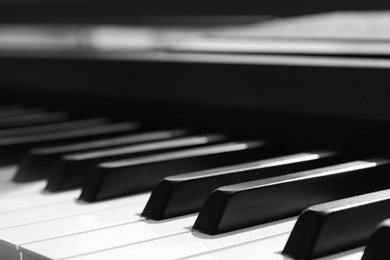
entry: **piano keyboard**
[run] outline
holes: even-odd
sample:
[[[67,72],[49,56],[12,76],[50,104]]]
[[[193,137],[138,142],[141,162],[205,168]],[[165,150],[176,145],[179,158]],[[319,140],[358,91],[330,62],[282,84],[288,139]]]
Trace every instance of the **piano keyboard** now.
[[[370,236],[381,221],[390,218],[386,205],[390,202],[389,180],[390,161],[385,158],[365,158],[336,151],[299,151],[282,147],[263,140],[237,140],[223,134],[202,134],[180,129],[171,130],[150,128],[146,125],[132,122],[111,122],[107,118],[75,119],[66,112],[47,112],[43,109],[28,109],[18,106],[0,107],[0,150],[4,160],[0,169],[0,259],[15,260],[44,260],[155,259],[256,259],[285,260],[292,259],[357,260],[362,258],[367,240],[372,244],[370,252],[382,250]]]

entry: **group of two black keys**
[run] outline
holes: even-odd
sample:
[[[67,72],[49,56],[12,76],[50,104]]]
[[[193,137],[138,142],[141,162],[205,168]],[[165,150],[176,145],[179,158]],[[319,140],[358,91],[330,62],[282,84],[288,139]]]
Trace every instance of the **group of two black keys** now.
[[[384,159],[362,160],[343,154],[329,151],[296,153],[261,141],[232,141],[224,135],[192,135],[187,130],[144,130],[140,124],[131,122],[119,123],[110,123],[105,119],[90,119],[63,121],[64,114],[40,112],[35,115],[2,115],[0,111],[0,148],[3,154],[24,155],[15,178],[16,183],[44,179],[48,182],[46,190],[55,192],[82,187],[81,200],[91,202],[139,193],[153,189],[152,194],[142,214],[146,218],[157,220],[172,218],[201,211],[192,229],[213,235],[262,224],[297,215],[306,209],[301,215],[283,252],[295,258],[310,259],[363,245],[379,222],[390,216],[390,212],[386,206],[390,199],[389,178],[390,161]],[[361,196],[334,202],[330,201],[357,195]],[[324,202],[328,204],[309,207]],[[32,126],[30,118],[34,118]]]

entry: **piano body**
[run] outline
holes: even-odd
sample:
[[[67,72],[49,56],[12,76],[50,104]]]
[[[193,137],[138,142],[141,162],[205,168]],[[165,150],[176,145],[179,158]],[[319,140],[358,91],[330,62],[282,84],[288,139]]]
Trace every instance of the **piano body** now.
[[[144,48],[125,48],[129,38],[120,38],[124,44],[115,45],[115,37],[128,31],[133,32],[135,25],[164,39],[175,22],[185,20],[179,29],[174,28],[174,36],[188,36],[187,27],[192,36],[209,29],[204,23],[195,27],[200,17],[136,17],[114,20],[101,18],[99,9],[95,9],[89,24],[84,23],[82,14],[75,17],[85,24],[75,26],[62,16],[61,25],[52,25],[56,11],[44,18],[34,16],[32,11],[26,7],[5,3],[5,10],[31,14],[25,21],[11,16],[1,16],[5,23],[1,26],[0,37],[6,35],[19,36],[27,32],[45,39],[28,46],[16,37],[20,45],[0,45],[1,91],[1,105],[24,104],[29,107],[46,107],[54,111],[68,111],[82,118],[105,116],[115,121],[139,121],[158,129],[186,128],[197,133],[225,133],[235,140],[252,139],[269,141],[290,152],[336,151],[361,160],[388,156],[390,107],[387,96],[390,62],[388,53],[381,55],[374,52],[314,52],[301,49],[296,52],[245,52],[224,50],[192,49],[191,45],[166,44]],[[267,223],[212,236],[190,229],[196,218],[196,213],[160,221],[138,219],[147,201],[149,193],[134,195],[91,203],[97,210],[86,213],[45,218],[32,222],[0,226],[0,259],[19,259],[19,249],[22,259],[157,259],[270,259],[281,260],[300,258],[281,253],[298,216],[276,219]],[[128,221],[72,231],[48,238],[44,236],[12,244],[27,232],[47,225],[46,229],[76,219],[103,212],[105,217],[116,214],[121,207],[132,213]],[[0,218],[10,221],[7,217],[50,210],[54,200],[47,197],[64,195],[67,202],[83,206],[81,202],[75,200],[78,189],[51,194],[41,193],[41,189],[14,195],[7,194],[8,185],[17,191],[21,185],[42,185],[42,181],[18,183],[4,177],[5,194],[0,201],[22,201],[31,196],[43,197],[50,201],[2,210]],[[330,259],[334,260],[361,259],[365,243],[345,250],[303,259]],[[251,16],[215,18],[208,16],[215,28],[230,23],[250,24],[264,17]],[[152,238],[137,241],[129,240],[126,244],[126,232],[133,231],[132,237],[146,233],[153,233]],[[90,36],[103,35],[102,41],[91,41]],[[106,236],[112,233],[122,237],[117,240]],[[78,242],[87,245],[85,249],[78,249]],[[351,178],[346,185],[357,186]],[[385,190],[386,185],[373,190]],[[157,22],[157,26],[152,26],[150,21]],[[25,24],[33,20],[34,26]],[[181,8],[191,8],[175,3]],[[65,199],[58,199],[58,203],[63,203]],[[176,230],[167,233],[165,229]],[[141,225],[149,226],[137,229]]]

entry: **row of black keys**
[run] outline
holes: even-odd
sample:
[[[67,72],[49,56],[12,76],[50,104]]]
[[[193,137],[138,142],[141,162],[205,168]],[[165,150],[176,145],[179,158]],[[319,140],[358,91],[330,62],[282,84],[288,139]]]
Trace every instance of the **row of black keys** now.
[[[110,123],[105,119],[70,120],[66,113],[50,113],[37,109],[25,109],[17,107],[2,107],[0,111],[0,146],[5,162],[12,162],[24,154],[15,177],[15,182],[23,182],[47,179],[47,190],[53,192],[82,187],[80,199],[90,202],[138,193],[154,189],[142,215],[157,221],[200,211],[193,229],[212,235],[231,231],[297,215],[306,209],[301,215],[284,250],[284,254],[297,258],[309,259],[364,245],[377,224],[390,216],[390,191],[384,190],[390,188],[390,160],[376,159],[360,161],[348,155],[329,151],[304,153],[296,153],[270,145],[262,141],[232,141],[224,135],[191,135],[187,130],[146,130],[138,122]],[[378,252],[383,256],[388,253],[385,246],[380,246],[388,232],[388,224],[377,231],[363,259],[379,259]],[[356,195],[360,196],[310,207],[313,205]]]

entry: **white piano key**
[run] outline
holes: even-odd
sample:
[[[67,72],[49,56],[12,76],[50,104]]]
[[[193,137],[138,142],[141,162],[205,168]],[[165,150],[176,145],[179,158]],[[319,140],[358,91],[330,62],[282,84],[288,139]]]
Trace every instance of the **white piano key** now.
[[[259,239],[285,234],[291,231],[296,220],[295,218],[267,224],[248,229],[217,236],[209,236],[195,232],[191,233],[182,226],[182,232],[176,235],[167,236],[160,239],[155,239],[141,243],[136,243],[130,238],[128,246],[124,246],[125,240],[121,239],[120,243],[109,245],[114,249],[108,250],[106,245],[96,249],[97,253],[83,255],[73,258],[78,260],[101,259],[127,259],[132,256],[138,259],[174,259],[203,253]],[[62,259],[66,250],[71,250],[75,247],[82,246],[74,239],[69,239],[69,244],[72,240],[75,245],[67,244],[61,244],[59,239],[58,241],[50,240],[24,245],[19,249],[23,254],[23,260],[30,259],[53,260]],[[156,224],[156,227],[149,227],[155,229],[160,224]],[[176,223],[172,221],[172,226]]]
[[[45,248],[43,254],[52,259],[62,259],[95,252],[127,245],[134,244],[165,237],[190,232],[184,227],[189,227],[194,223],[196,216],[189,216],[176,219],[170,221],[158,222],[151,224],[144,221],[122,225],[90,232],[52,239],[35,243],[22,245],[22,247],[35,248],[40,252],[42,248]]]
[[[269,254],[271,252],[275,252],[279,249],[287,242],[289,234],[284,232],[284,234],[257,240],[227,248],[211,252],[204,253],[191,256],[184,259],[193,260],[201,260],[238,259],[242,260],[263,259],[269,259],[260,257],[265,254]]]
[[[122,224],[135,222],[140,220],[140,216],[138,214],[144,205],[143,202],[129,205],[117,207],[85,214],[47,221],[0,230],[0,242],[11,244],[18,246],[22,244],[30,243],[53,238],[75,234]]]
[[[99,211],[81,215],[47,221],[38,223],[0,230],[0,253],[8,252],[8,260],[19,259],[19,253],[18,249],[21,245],[55,238],[67,236],[100,229],[126,224],[136,222],[140,220],[139,212],[143,210],[144,202],[141,203],[133,204],[111,209]]]
[[[363,247],[355,249],[351,250],[350,250],[340,253],[316,259],[317,260],[361,260],[364,251],[364,247]]]
[[[71,216],[79,215],[111,208],[113,208],[130,204],[145,203],[151,194],[147,193],[128,197],[89,204],[78,201],[71,200],[51,205],[48,205],[8,212],[0,213],[0,229],[10,228],[30,224],[37,223],[50,220],[63,218]]]
[[[211,252],[200,257],[193,257],[179,258],[182,260],[196,260],[200,259],[205,260],[237,260],[235,259],[245,260],[296,260],[291,258],[284,256],[278,252],[270,252],[266,250],[257,250],[256,254],[248,256],[242,255],[244,256],[239,256],[233,253],[231,255],[223,254],[218,254],[221,252],[226,250],[219,250],[215,252]],[[313,260],[360,260],[363,253],[361,249],[357,250],[349,251],[341,254],[335,255],[330,256],[326,258],[322,258],[312,259]],[[31,258],[23,258],[23,260],[35,260],[38,258]],[[71,258],[73,260],[77,260],[75,259]],[[96,260],[101,260],[97,258]]]
[[[29,183],[23,184],[18,184],[10,182],[8,183],[0,183],[0,198],[5,198],[24,195],[32,193],[37,193],[43,190],[46,185],[46,181],[38,181],[36,182]]]
[[[5,212],[34,207],[53,204],[71,200],[76,200],[79,196],[81,192],[80,190],[74,190],[58,193],[49,193],[43,192],[27,194],[23,196],[15,196],[6,198],[0,197],[0,213]]]
[[[281,252],[284,246],[287,241],[289,234],[287,233],[280,235],[276,236],[258,240],[219,250],[214,251],[183,258],[187,260],[227,260],[231,259],[250,260],[257,260],[261,259],[272,260],[295,260],[287,256],[282,255]],[[363,253],[363,248],[356,248],[358,249],[351,250],[337,254],[328,256],[326,257],[318,258],[315,260],[360,260]]]

